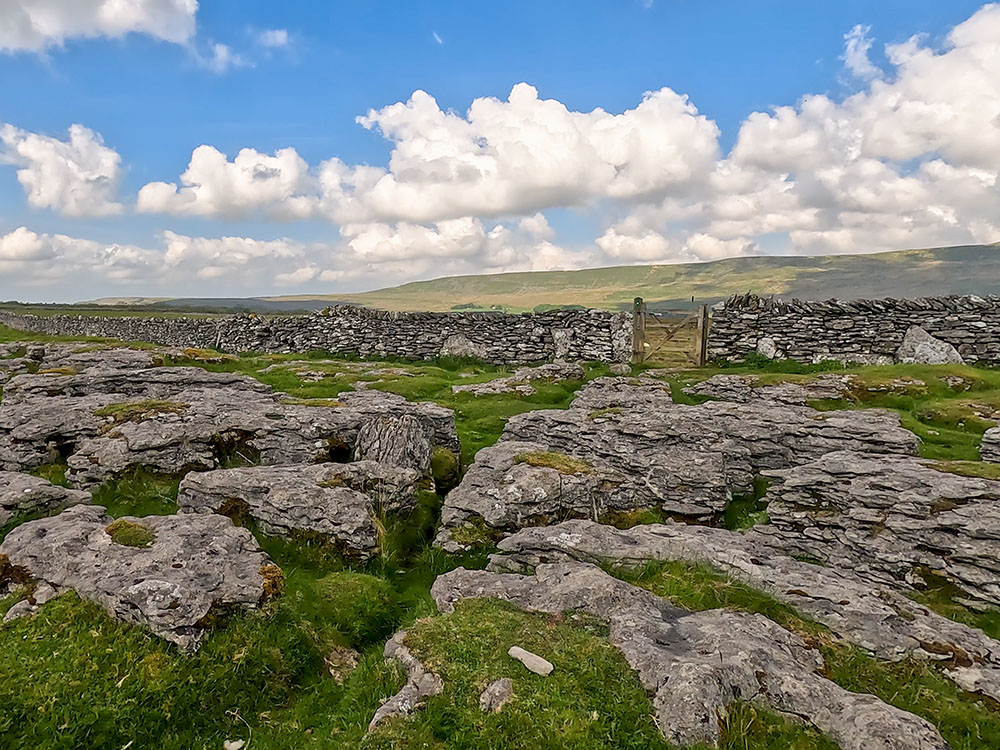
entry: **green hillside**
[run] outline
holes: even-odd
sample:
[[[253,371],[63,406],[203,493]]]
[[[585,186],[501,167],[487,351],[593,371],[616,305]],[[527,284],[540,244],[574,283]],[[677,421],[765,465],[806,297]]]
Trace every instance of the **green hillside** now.
[[[908,297],[954,294],[1000,294],[1000,243],[912,250],[863,255],[750,257],[691,264],[623,266],[572,271],[530,272],[448,277],[356,294],[311,294],[250,298],[128,298],[128,308],[145,311],[253,310],[259,312],[298,312],[342,303],[392,310],[445,311],[455,309],[497,309],[523,311],[546,305],[621,309],[630,306],[634,297],[642,296],[653,309],[683,309],[748,291],[760,294],[802,299]],[[123,305],[124,299],[101,299],[90,306]]]
[[[514,310],[531,309],[538,305],[575,305],[611,309],[627,307],[635,296],[642,296],[652,305],[671,308],[690,307],[692,295],[698,303],[716,301],[735,293],[750,292],[806,299],[927,296],[946,294],[1000,294],[1000,244],[900,251],[867,255],[754,257],[729,259],[709,263],[613,267],[575,271],[535,272],[449,277],[357,294],[336,295],[335,300],[390,310],[448,310],[460,305],[487,308],[495,305]],[[304,296],[268,298],[283,301],[316,299]]]

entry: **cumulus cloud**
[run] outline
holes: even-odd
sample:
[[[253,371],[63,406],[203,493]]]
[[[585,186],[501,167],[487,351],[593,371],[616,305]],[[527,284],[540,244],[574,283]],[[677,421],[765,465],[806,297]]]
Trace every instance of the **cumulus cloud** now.
[[[11,52],[25,51],[40,52],[50,47],[61,45],[66,39],[78,37],[121,37],[131,32],[142,33],[166,41],[180,44],[185,43],[194,35],[198,0],[3,0],[0,4],[0,51]]]
[[[846,44],[842,59],[847,69],[855,76],[865,79],[873,79],[881,76],[881,70],[873,64],[869,57],[869,53],[873,44],[873,39],[868,36],[872,27],[859,24],[851,29],[844,37]]]
[[[105,145],[99,135],[80,125],[70,126],[68,141],[28,132],[9,125],[0,127],[0,161],[18,166],[17,177],[25,191],[30,204],[37,207],[53,209],[68,216],[103,216],[121,213],[123,206],[114,200],[121,174],[120,157],[118,153]]]

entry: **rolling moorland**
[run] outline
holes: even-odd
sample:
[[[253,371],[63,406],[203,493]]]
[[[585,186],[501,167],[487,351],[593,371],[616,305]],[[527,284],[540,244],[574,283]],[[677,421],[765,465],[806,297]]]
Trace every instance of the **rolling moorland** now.
[[[261,313],[314,309],[336,304],[353,304],[388,310],[445,311],[459,309],[500,309],[517,313],[541,306],[577,305],[610,310],[627,308],[635,296],[644,297],[652,309],[686,309],[697,304],[716,302],[736,293],[752,293],[802,299],[903,297],[1000,293],[1000,244],[907,250],[864,255],[751,257],[692,264],[624,266],[573,271],[531,272],[448,277],[356,294],[276,296],[244,299],[175,298],[110,298],[96,301],[104,305],[119,304],[146,310],[193,309],[251,309]]]

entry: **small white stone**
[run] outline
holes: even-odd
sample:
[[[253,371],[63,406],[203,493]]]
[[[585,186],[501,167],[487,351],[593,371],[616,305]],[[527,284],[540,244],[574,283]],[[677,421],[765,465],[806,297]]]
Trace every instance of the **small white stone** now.
[[[522,663],[529,671],[542,676],[548,676],[553,671],[554,667],[549,661],[535,654],[517,646],[512,646],[508,651],[508,655]]]

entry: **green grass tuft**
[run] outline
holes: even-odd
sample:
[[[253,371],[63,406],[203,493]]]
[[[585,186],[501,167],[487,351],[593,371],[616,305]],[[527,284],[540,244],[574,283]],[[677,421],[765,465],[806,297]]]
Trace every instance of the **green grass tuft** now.
[[[567,475],[595,473],[593,468],[588,462],[558,452],[548,451],[518,453],[514,459],[516,463],[521,463],[536,467],[549,468]]]
[[[152,529],[138,522],[120,518],[108,525],[105,530],[115,543],[125,546],[143,548],[148,547],[155,541],[156,535]]]

